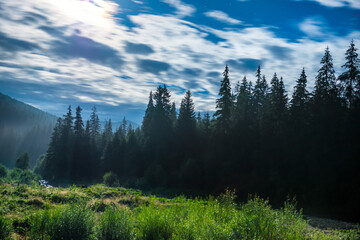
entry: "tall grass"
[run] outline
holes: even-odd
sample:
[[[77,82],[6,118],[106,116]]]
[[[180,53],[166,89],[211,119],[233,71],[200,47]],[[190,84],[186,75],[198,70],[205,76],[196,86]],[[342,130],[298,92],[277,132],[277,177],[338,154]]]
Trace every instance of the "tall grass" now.
[[[94,226],[95,222],[94,213],[87,209],[83,206],[78,204],[73,204],[71,205],[66,205],[56,209],[50,210],[46,210],[42,212],[37,214],[32,218],[31,231],[31,239],[40,239],[63,240],[84,240],[91,239],[94,233]]]
[[[132,214],[129,210],[125,209],[117,209],[113,207],[108,207],[100,217],[99,223],[98,238],[100,240],[128,240],[133,239],[134,235],[133,234],[134,220]]]

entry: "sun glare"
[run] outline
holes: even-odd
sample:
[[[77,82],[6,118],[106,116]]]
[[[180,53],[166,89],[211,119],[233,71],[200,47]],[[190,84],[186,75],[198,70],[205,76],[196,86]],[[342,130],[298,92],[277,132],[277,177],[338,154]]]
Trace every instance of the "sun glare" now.
[[[103,28],[110,28],[113,23],[114,15],[118,12],[119,8],[118,4],[110,1],[100,0],[79,0],[75,1],[71,0],[64,0],[62,1],[55,1],[53,2],[62,13],[68,17],[74,19],[79,22],[89,25],[97,26]]]

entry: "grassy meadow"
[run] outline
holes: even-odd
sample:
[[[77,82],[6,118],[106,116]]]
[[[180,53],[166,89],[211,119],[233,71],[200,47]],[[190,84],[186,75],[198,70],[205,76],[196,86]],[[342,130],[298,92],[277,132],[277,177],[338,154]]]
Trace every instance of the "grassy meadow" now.
[[[84,188],[73,186],[66,188],[46,188],[33,182],[30,184],[0,183],[0,239],[74,239],[78,240],[85,239],[144,239],[148,240],[167,239],[176,239],[180,240],[193,239],[219,240],[224,239],[315,239],[358,239],[359,230],[322,230],[311,227],[303,217],[301,211],[297,211],[294,204],[287,201],[281,209],[272,209],[268,202],[258,197],[249,198],[248,202],[241,204],[235,203],[235,194],[229,190],[217,197],[209,197],[205,199],[188,199],[184,197],[180,197],[169,199],[143,194],[139,191],[130,189],[109,187],[101,184],[89,186]]]

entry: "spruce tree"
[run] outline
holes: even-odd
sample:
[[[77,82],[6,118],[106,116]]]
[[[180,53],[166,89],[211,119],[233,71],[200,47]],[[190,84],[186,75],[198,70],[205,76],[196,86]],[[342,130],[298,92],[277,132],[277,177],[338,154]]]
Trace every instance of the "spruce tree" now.
[[[142,131],[145,137],[145,139],[148,139],[150,136],[150,132],[153,116],[154,112],[153,95],[151,90],[149,96],[149,101],[145,112],[145,116],[144,116],[141,128],[142,128]]]
[[[247,80],[247,79],[245,75],[242,81],[242,82],[238,84],[237,91],[235,107],[235,112],[234,117],[235,125],[242,126],[247,125],[249,120],[250,115],[251,93],[251,88],[250,84]]]
[[[75,136],[82,136],[84,132],[84,126],[82,118],[81,113],[82,110],[80,106],[79,105],[76,109],[76,113],[74,127],[74,132]]]
[[[192,95],[190,90],[188,90],[185,95],[181,102],[180,111],[179,110],[178,129],[179,131],[186,134],[193,133],[195,132],[196,128],[195,107],[192,99]]]
[[[344,89],[344,93],[347,103],[348,108],[352,108],[353,103],[357,97],[358,99],[360,95],[360,73],[359,66],[360,62],[358,57],[358,53],[355,51],[359,50],[355,47],[354,41],[352,40],[348,49],[346,52],[346,63],[341,67],[345,68],[345,71],[339,76],[339,80],[340,80]]]
[[[90,116],[90,120],[89,124],[90,130],[90,135],[92,139],[96,142],[97,142],[100,134],[100,123],[98,115],[96,114],[97,110],[95,106],[93,106],[91,115]]]
[[[231,114],[233,107],[233,97],[231,92],[231,88],[229,76],[229,68],[227,64],[223,73],[224,78],[221,82],[221,84],[219,92],[220,97],[216,101],[216,109],[217,109],[214,115],[215,118],[216,116],[216,124],[218,132],[225,134],[228,134],[230,130],[231,120]]]
[[[309,93],[306,88],[307,84],[307,77],[305,72],[305,68],[304,67],[299,78],[296,82],[296,87],[295,85],[294,89],[291,101],[290,100],[291,107],[291,111],[292,113],[300,111],[303,111],[305,108],[305,104],[308,102],[309,98]]]
[[[177,121],[177,115],[175,102],[173,102],[171,108],[170,113],[170,117],[173,129],[176,125]]]
[[[253,111],[255,115],[255,116],[259,116],[261,113],[264,107],[266,100],[267,95],[268,87],[266,79],[264,75],[262,77],[261,73],[261,69],[259,64],[256,74],[256,80],[254,88],[252,92],[252,95]]]
[[[316,78],[314,90],[314,100],[316,104],[326,104],[330,102],[335,102],[338,94],[337,86],[336,81],[335,72],[332,61],[332,57],[331,55],[328,46],[325,50],[324,56],[322,58],[320,63],[323,65],[321,67],[318,71]]]

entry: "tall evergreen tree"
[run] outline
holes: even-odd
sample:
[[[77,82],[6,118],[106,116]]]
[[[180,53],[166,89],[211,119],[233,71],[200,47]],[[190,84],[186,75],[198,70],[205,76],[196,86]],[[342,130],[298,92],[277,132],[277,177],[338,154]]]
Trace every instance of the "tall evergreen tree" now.
[[[355,51],[359,50],[355,47],[354,41],[352,40],[348,49],[346,52],[346,63],[342,66],[346,70],[338,77],[341,82],[345,91],[344,92],[348,107],[351,108],[355,99],[360,97],[360,73],[359,66],[360,62],[358,57],[358,53]]]
[[[338,93],[336,81],[335,72],[332,61],[332,57],[329,50],[328,46],[325,50],[324,56],[322,58],[320,63],[322,64],[321,68],[318,71],[316,78],[314,90],[314,99],[315,103],[325,104],[336,101],[336,100]]]
[[[196,128],[195,107],[192,99],[192,95],[190,90],[188,90],[185,95],[181,102],[180,111],[179,110],[178,128],[180,132],[188,134],[190,133],[194,133],[196,129]]]
[[[242,82],[238,84],[237,92],[236,96],[236,100],[234,116],[235,125],[242,126],[246,125],[245,126],[249,124],[250,117],[251,91],[251,86],[249,82],[247,80],[245,75],[242,81]]]
[[[144,119],[143,117],[142,127],[141,127],[145,137],[147,140],[150,136],[150,133],[152,120],[154,111],[153,95],[151,90],[149,96],[149,101],[146,109]]]
[[[98,115],[96,114],[97,110],[95,106],[92,108],[92,112],[90,116],[90,120],[89,124],[90,130],[90,135],[92,139],[96,142],[97,142],[100,135],[100,123]]]
[[[231,122],[231,114],[233,107],[233,97],[231,92],[231,88],[229,76],[229,68],[227,64],[223,73],[224,78],[221,82],[221,84],[219,92],[220,97],[216,101],[216,109],[217,109],[214,115],[216,119],[217,130],[225,134],[228,134],[230,130]]]
[[[81,114],[82,109],[79,105],[76,109],[76,113],[74,127],[74,134],[77,136],[82,136],[84,132],[84,125]]]
[[[291,101],[290,100],[291,106],[291,111],[293,115],[297,112],[303,112],[305,108],[305,104],[309,101],[309,93],[306,88],[307,84],[307,77],[305,72],[305,68],[304,67],[299,78],[296,82],[296,87],[295,85],[294,89]]]
[[[170,117],[172,125],[172,127],[175,127],[177,122],[177,115],[175,102],[173,102],[171,108],[170,113]]]

